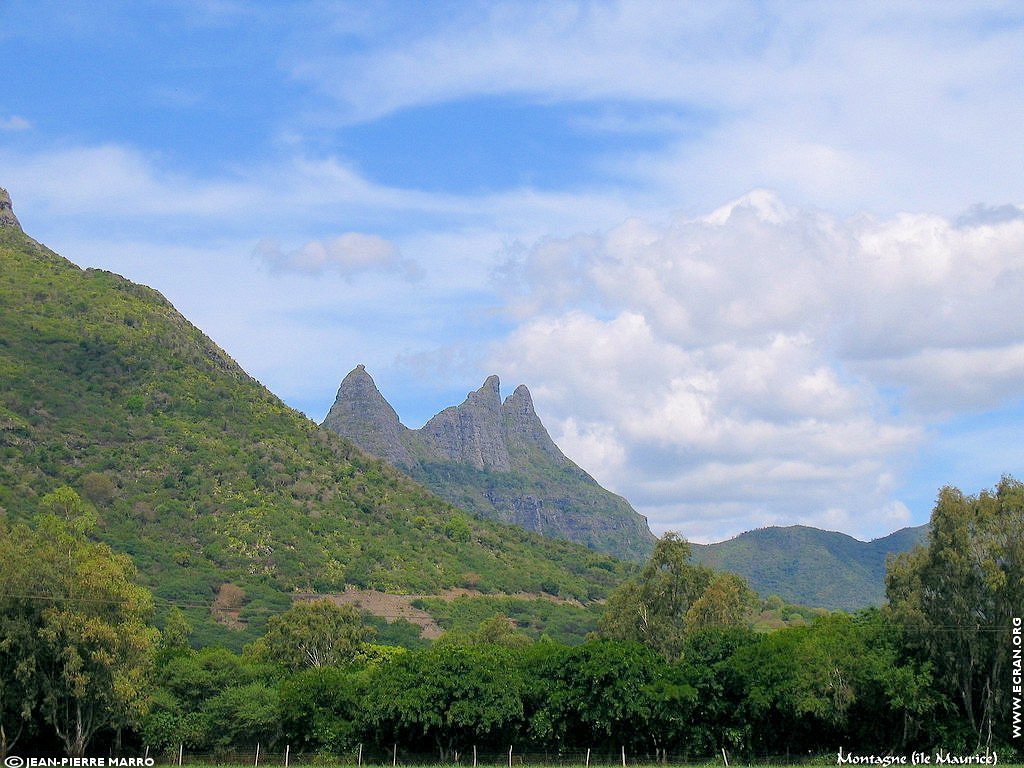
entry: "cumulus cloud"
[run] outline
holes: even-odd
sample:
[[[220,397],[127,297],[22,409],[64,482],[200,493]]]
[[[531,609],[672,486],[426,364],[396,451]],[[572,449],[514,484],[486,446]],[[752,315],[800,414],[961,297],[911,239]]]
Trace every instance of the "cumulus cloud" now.
[[[633,219],[603,234],[544,240],[513,251],[499,273],[517,328],[494,348],[494,364],[518,379],[537,383],[537,398],[555,434],[581,463],[634,502],[658,529],[677,528],[691,536],[715,538],[768,522],[801,522],[838,527],[858,535],[879,535],[908,520],[907,508],[894,496],[901,473],[932,427],[950,414],[993,409],[1024,396],[1024,334],[1018,309],[1024,302],[1024,222],[1017,207],[979,210],[954,222],[934,215],[840,218],[814,210],[789,207],[774,193],[758,190],[703,217],[677,219],[665,225]]]
[[[310,241],[298,249],[286,251],[277,240],[263,239],[256,246],[252,255],[268,265],[272,271],[320,275],[331,272],[350,278],[358,274],[368,272],[395,272],[410,280],[419,279],[422,274],[418,265],[413,261],[403,258],[397,246],[392,242],[376,235],[356,232],[348,232],[329,240]]]

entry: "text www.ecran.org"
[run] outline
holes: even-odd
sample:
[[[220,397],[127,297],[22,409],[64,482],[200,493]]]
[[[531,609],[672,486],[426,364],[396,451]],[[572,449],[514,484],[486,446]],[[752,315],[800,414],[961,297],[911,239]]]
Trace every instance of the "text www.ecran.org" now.
[[[1021,617],[1014,617],[1012,621],[1011,648],[1011,699],[1012,703],[1011,712],[1012,720],[1011,724],[1012,738],[1016,740],[1021,738],[1022,722],[1022,679],[1024,675],[1022,671],[1022,657],[1024,653],[1022,631],[1022,621]]]

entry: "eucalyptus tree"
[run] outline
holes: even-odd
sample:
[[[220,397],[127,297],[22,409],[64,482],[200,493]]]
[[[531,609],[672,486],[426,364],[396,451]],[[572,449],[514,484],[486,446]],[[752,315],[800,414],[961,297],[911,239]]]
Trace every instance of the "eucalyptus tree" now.
[[[627,581],[610,595],[598,627],[601,636],[610,639],[642,643],[658,651],[668,660],[678,659],[684,647],[688,634],[706,627],[747,627],[758,599],[742,578],[732,574],[716,573],[707,567],[690,563],[691,548],[687,540],[670,531],[657,542],[650,558],[637,576]]]
[[[0,648],[4,720],[18,726],[25,723],[28,709],[38,712],[44,723],[52,728],[70,756],[82,756],[96,732],[135,725],[148,706],[153,655],[158,631],[148,624],[153,609],[151,593],[135,583],[136,571],[129,558],[87,538],[96,523],[95,512],[71,489],[63,486],[42,498],[36,527],[17,526],[0,543]]]
[[[372,635],[374,630],[364,624],[358,611],[351,605],[339,605],[326,598],[312,601],[298,601],[285,611],[269,620],[266,633],[247,649],[247,653],[257,659],[278,664],[293,672],[303,669],[345,665],[354,661]]]
[[[894,614],[901,622],[909,639],[934,669],[935,683],[957,703],[963,728],[947,728],[947,739],[961,742],[962,746],[989,747],[999,741],[1008,742],[1009,687],[1006,683],[1010,661],[1012,617],[1019,616],[1024,604],[1024,484],[1005,476],[995,488],[972,497],[953,487],[942,488],[933,511],[927,543],[893,561],[887,573],[887,594]]]

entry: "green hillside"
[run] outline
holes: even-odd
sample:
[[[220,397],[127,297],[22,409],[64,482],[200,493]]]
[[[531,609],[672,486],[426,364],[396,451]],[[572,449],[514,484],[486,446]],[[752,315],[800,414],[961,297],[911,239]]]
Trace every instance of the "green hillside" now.
[[[234,637],[249,636],[296,591],[340,591],[348,584],[391,591],[429,593],[448,587],[471,586],[485,592],[547,592],[584,600],[603,597],[631,566],[571,543],[549,540],[514,527],[476,519],[441,500],[382,461],[370,458],[348,441],[321,428],[287,406],[251,377],[153,290],[104,271],[81,269],[9,226],[0,231],[0,509],[9,519],[31,516],[38,498],[61,484],[69,484],[97,506],[101,538],[131,555],[157,598],[190,606],[193,616],[205,616],[218,594],[221,622],[243,630]]]
[[[926,526],[905,529],[869,542],[863,542],[845,534],[803,526],[765,528],[747,532],[727,541],[709,545],[693,545],[694,559],[713,568],[734,572],[746,578],[752,587],[762,595],[776,594],[793,603],[820,608],[851,610],[884,603],[885,595],[884,580],[886,560],[889,554],[907,551],[926,538]]]

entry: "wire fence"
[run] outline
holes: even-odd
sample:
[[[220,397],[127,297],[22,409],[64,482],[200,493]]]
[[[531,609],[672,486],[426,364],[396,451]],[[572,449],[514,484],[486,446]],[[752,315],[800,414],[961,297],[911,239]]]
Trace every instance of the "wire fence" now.
[[[836,765],[836,754],[820,755],[776,755],[744,760],[724,750],[714,757],[658,752],[634,753],[624,748],[617,750],[598,749],[561,752],[516,751],[514,745],[506,751],[451,750],[442,760],[437,753],[407,752],[395,745],[389,750],[361,748],[338,753],[320,750],[315,752],[294,750],[287,746],[275,746],[270,749],[254,745],[248,749],[212,752],[194,752],[181,747],[177,750],[145,753],[154,766],[251,766],[255,768],[323,766],[351,766],[358,768],[416,767],[477,768],[521,768],[535,766],[542,768],[636,768],[640,766],[714,766],[718,768],[729,766],[785,766]]]

